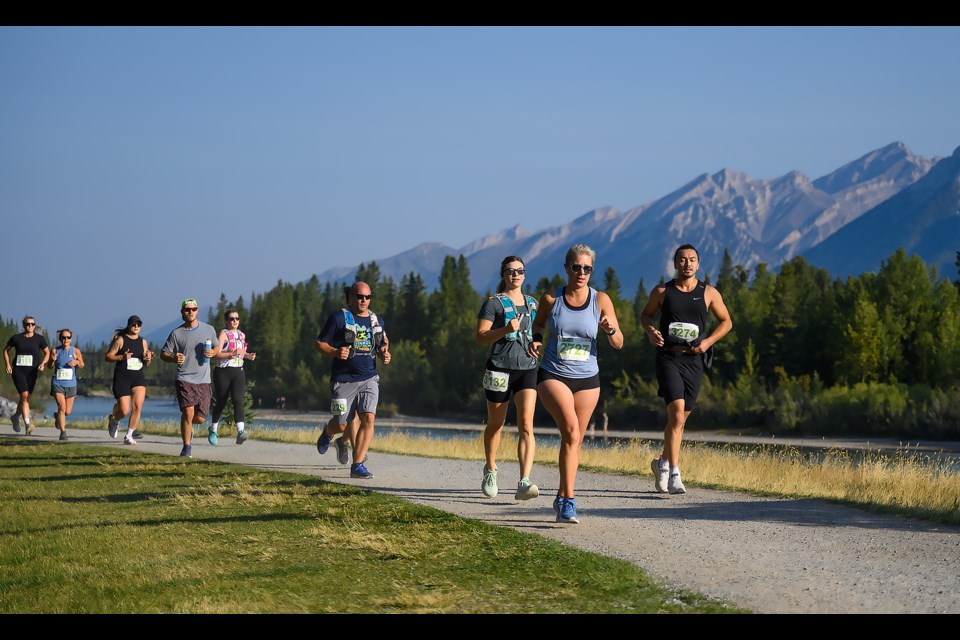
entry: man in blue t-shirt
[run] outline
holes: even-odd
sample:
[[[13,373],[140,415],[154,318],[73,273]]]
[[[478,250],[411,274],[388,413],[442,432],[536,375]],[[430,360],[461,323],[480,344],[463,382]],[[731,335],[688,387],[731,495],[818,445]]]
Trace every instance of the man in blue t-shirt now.
[[[379,376],[376,369],[376,358],[380,357],[388,365],[391,359],[389,345],[382,319],[369,309],[372,294],[368,283],[358,281],[345,290],[348,307],[335,312],[329,316],[315,343],[316,351],[333,360],[331,368],[331,411],[334,415],[323,431],[317,442],[318,451],[323,455],[327,450],[334,434],[344,432],[355,416],[359,416],[359,426],[350,435],[353,445],[353,461],[350,477],[368,479],[374,476],[365,466],[367,452],[374,434],[374,420],[379,398]]]

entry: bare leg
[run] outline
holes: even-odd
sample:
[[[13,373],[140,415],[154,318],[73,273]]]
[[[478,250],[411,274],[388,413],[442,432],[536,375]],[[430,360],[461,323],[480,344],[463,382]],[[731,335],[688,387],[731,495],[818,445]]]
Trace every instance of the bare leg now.
[[[488,400],[486,404],[488,417],[486,427],[483,434],[483,440],[486,463],[486,469],[493,471],[497,470],[496,461],[496,457],[507,412],[508,406],[507,402],[501,403],[495,403]]]
[[[189,445],[191,444],[194,416],[194,407],[192,406],[181,409],[181,432],[182,440],[184,445]]]
[[[368,450],[373,438],[375,414],[367,412],[360,415],[359,426],[355,435],[353,453],[354,464],[365,461]]]
[[[518,433],[518,446],[517,450],[521,479],[530,477],[535,458],[536,444],[533,429],[533,421],[536,404],[537,392],[533,389],[525,389],[514,394],[514,401],[517,411]]]
[[[668,404],[667,407],[668,419],[664,434],[664,450],[663,457],[668,461],[671,466],[679,467],[679,458],[682,439],[685,423],[690,414],[690,411],[685,411],[685,403],[683,399],[679,399]]]
[[[142,407],[145,399],[146,387],[134,387],[132,390],[132,394],[131,398],[132,402],[132,407],[130,412],[129,427],[131,431],[136,429],[140,420]]]
[[[65,432],[65,417],[67,413],[66,403],[66,399],[63,393],[55,393],[54,395],[57,405],[57,410],[55,413],[55,425],[61,432]]]
[[[561,438],[559,459],[560,477],[560,495],[567,498],[575,498],[574,490],[580,455],[580,448],[592,414],[599,398],[599,388],[586,390],[573,394],[565,384],[556,380],[546,380],[538,385],[539,394],[542,402],[557,424]]]
[[[23,418],[25,422],[29,422],[30,418],[29,396],[29,392],[25,391],[25,392],[20,393],[20,399],[18,403],[18,408],[17,410]]]

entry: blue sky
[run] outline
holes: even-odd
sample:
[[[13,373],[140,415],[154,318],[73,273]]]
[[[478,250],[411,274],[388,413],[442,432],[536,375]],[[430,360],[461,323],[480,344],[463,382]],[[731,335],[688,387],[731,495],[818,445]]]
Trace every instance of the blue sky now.
[[[599,206],[633,209],[665,195],[701,174],[729,168],[763,180],[797,169],[814,179],[895,140],[922,156],[949,156],[960,144],[959,27],[0,27],[0,199],[5,273],[0,278],[0,316],[18,318],[30,312],[47,328],[70,326],[79,334],[137,313],[148,330],[175,320],[183,297],[198,297],[202,305],[270,289],[280,280],[295,282],[330,268],[386,258],[426,241],[457,247],[517,223],[530,232],[563,223]]]

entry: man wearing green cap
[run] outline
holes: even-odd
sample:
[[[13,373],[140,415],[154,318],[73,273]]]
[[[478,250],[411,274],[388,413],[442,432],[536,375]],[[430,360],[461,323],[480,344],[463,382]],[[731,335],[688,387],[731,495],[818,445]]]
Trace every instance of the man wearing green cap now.
[[[178,365],[176,384],[177,399],[181,412],[181,432],[183,443],[181,457],[192,457],[192,447],[191,442],[193,425],[205,422],[209,409],[212,394],[211,385],[210,359],[216,356],[221,349],[216,331],[211,325],[198,321],[198,301],[192,298],[183,301],[181,305],[181,314],[184,322],[170,333],[161,351],[161,359]],[[217,443],[211,440],[211,444]]]

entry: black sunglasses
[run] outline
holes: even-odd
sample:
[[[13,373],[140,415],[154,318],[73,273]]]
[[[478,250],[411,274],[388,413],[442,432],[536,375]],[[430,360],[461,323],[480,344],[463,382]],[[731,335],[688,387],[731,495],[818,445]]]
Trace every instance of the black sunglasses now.
[[[372,296],[372,294],[365,295],[363,294],[354,294],[357,299],[360,300],[371,300]]]
[[[24,326],[35,326],[35,323],[31,322],[26,322],[28,323],[24,323]]]
[[[229,317],[228,316],[227,321],[239,321],[239,317]]]
[[[135,322],[130,325],[132,327],[142,327],[142,322]]]
[[[567,265],[573,272],[577,273],[581,273],[589,275],[593,272],[594,268],[588,265],[572,264]]]
[[[502,275],[525,275],[525,268],[505,268]]]
[[[72,336],[61,336],[59,339],[62,341],[72,339]]]
[[[198,311],[198,308],[184,308],[183,307],[182,312],[194,312]]]

